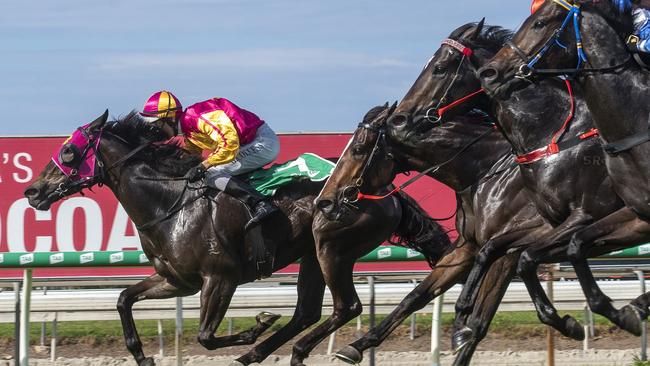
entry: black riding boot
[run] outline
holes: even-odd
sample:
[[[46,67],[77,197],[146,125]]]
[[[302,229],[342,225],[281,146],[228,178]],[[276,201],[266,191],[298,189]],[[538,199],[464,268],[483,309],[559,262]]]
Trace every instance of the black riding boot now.
[[[247,206],[252,217],[245,226],[245,230],[259,223],[264,219],[279,210],[277,206],[249,185],[235,177],[231,177],[228,182],[224,190],[225,193],[239,200]]]

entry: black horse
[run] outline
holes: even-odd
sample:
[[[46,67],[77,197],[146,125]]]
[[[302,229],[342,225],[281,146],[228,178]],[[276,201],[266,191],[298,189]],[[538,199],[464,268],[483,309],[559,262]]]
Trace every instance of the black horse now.
[[[94,151],[97,158],[94,176],[84,181],[68,177],[51,161],[36,180],[25,192],[32,206],[45,211],[55,201],[96,184],[105,184],[111,189],[138,227],[144,252],[153,264],[156,274],[124,290],[119,298],[117,307],[121,317],[127,347],[139,365],[153,365],[153,359],[144,355],[132,316],[132,306],[137,301],[190,295],[201,291],[200,327],[198,341],[208,349],[253,343],[278,317],[265,312],[258,316],[256,326],[234,336],[215,337],[214,333],[223,318],[236,287],[240,284],[255,280],[259,274],[252,261],[248,235],[242,230],[250,215],[242,204],[226,195],[214,192],[199,184],[190,186],[182,176],[199,161],[187,155],[178,146],[160,143],[167,138],[160,129],[145,122],[133,113],[119,121],[107,123],[108,111],[81,131],[89,140],[82,151],[62,150],[72,156],[70,160],[78,168],[90,151]],[[317,262],[311,226],[313,218],[313,201],[323,184],[302,181],[292,183],[280,189],[273,199],[283,213],[270,219],[261,229],[266,242],[273,243],[277,247],[272,270],[277,270],[301,258],[298,286],[298,305],[291,321],[234,363],[245,364],[261,361],[286,341],[320,319],[324,282]],[[438,251],[445,250],[449,244],[440,227],[428,218],[412,199],[400,194],[396,199],[395,211],[374,210],[372,225],[365,221],[362,229],[368,230],[368,226],[384,226],[386,235],[376,241],[375,247],[392,233],[404,239],[401,243],[406,243],[423,235],[432,237],[428,248],[418,247],[434,262]],[[366,232],[352,225],[345,230],[362,237]],[[418,220],[430,223],[425,226],[411,225]],[[414,231],[423,228],[435,230],[437,233]]]
[[[502,49],[480,72],[485,89],[497,98],[505,98],[508,93],[538,79],[562,73],[570,74],[583,91],[586,103],[593,115],[593,121],[605,143],[605,164],[617,194],[625,203],[625,207],[597,221],[574,235],[569,248],[569,255],[574,258],[584,257],[594,247],[647,241],[650,234],[650,113],[648,98],[650,94],[650,72],[633,62],[624,41],[632,32],[632,19],[629,11],[621,13],[610,1],[548,1],[534,14],[527,19],[507,47]],[[644,295],[633,301],[645,316],[650,305],[650,295]],[[542,45],[551,44],[558,38],[567,47],[565,51],[551,48],[541,49]],[[561,23],[574,13],[581,16],[572,26],[563,28]],[[585,51],[588,64],[576,65],[579,53]],[[575,34],[581,35],[582,48],[578,48]],[[538,61],[533,62],[534,52],[538,52]]]
[[[426,279],[417,286],[387,318],[361,338],[338,352],[336,356],[349,363],[361,363],[363,350],[379,345],[408,316],[457,283],[462,283],[470,269],[480,245],[492,237],[507,237],[511,240],[536,237],[552,228],[537,214],[523,190],[523,183],[508,142],[494,129],[494,125],[475,112],[440,125],[428,124],[416,130],[409,130],[403,126],[385,126],[390,110],[373,121],[361,123],[317,200],[317,206],[321,212],[315,221],[317,247],[327,249],[330,243],[323,242],[316,227],[320,214],[329,220],[329,226],[345,225],[346,218],[371,201],[358,199],[359,193],[383,196],[392,190],[387,186],[398,172],[405,170],[425,171],[429,167],[429,175],[441,181],[456,191],[458,202],[456,224],[459,235],[453,249],[438,262]],[[491,269],[475,305],[475,312],[471,323],[477,333],[456,359],[458,365],[467,365],[478,342],[485,336],[488,326],[515,271],[518,253],[500,259]],[[415,107],[410,96],[428,92],[423,81],[429,74],[424,72],[397,108],[398,111],[407,111]],[[575,332],[581,332],[582,327],[575,321]],[[383,199],[390,202],[390,194]]]
[[[459,321],[471,310],[473,300],[484,273],[495,258],[515,250],[523,251],[517,271],[526,284],[542,321],[559,329],[566,335],[577,338],[583,334],[572,331],[574,323],[560,318],[545,294],[537,279],[536,270],[538,264],[568,260],[567,249],[571,235],[592,222],[622,207],[622,202],[617,198],[604,166],[586,165],[585,161],[598,161],[602,156],[602,151],[596,141],[588,138],[592,133],[583,134],[591,129],[591,117],[578,89],[575,98],[575,112],[570,124],[566,125],[568,112],[557,107],[574,103],[561,82],[549,80],[534,86],[515,91],[508,101],[487,100],[500,129],[512,145],[520,163],[529,163],[520,166],[523,179],[538,212],[555,228],[544,236],[533,241],[526,239],[515,242],[497,239],[491,240],[482,248],[457,305]],[[416,95],[417,103],[430,106],[427,115],[434,115],[441,123],[460,112],[461,108],[438,108],[444,104],[455,105],[454,100],[464,101],[464,108],[484,106],[486,99],[465,100],[459,96],[475,94],[480,82],[474,73],[511,37],[506,33],[494,38],[479,36],[482,23],[461,27],[430,63],[432,75],[429,79],[433,93]],[[640,334],[640,323],[635,306],[628,306],[619,311],[613,308],[609,299],[598,289],[584,257],[570,257],[593,310],[607,317],[623,328],[636,334]],[[544,148],[533,154],[526,154],[555,140],[564,135],[571,145],[562,144],[562,151],[556,154],[546,154],[551,148]],[[593,254],[599,254],[635,244],[635,241],[600,246]],[[414,128],[426,121],[426,116],[415,116]],[[408,122],[413,116],[398,117],[396,123]],[[530,161],[536,155],[543,159]],[[456,339],[463,339],[463,330]]]

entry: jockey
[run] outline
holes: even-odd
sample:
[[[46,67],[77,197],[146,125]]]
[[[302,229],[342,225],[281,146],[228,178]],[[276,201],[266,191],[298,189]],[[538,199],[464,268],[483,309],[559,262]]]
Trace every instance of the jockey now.
[[[182,108],[178,99],[168,92],[164,91],[154,94],[146,103],[142,115],[149,118],[158,118],[153,122],[178,130],[178,124],[185,137],[185,148],[191,153],[199,155],[207,151],[207,157],[198,165],[185,174],[190,182],[195,182],[205,177],[207,185],[222,191],[237,199],[246,205],[252,217],[245,227],[246,229],[257,224],[270,215],[278,210],[276,206],[237,176],[258,169],[275,160],[279,151],[279,139],[271,128],[255,114],[239,107],[225,98],[212,98],[188,107],[183,113],[178,113]]]

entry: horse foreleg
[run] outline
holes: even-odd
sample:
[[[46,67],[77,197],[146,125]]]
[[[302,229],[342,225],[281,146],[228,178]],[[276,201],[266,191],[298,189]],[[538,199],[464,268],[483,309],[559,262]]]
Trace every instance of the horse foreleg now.
[[[463,280],[474,261],[477,247],[465,242],[458,244],[456,249],[440,259],[429,275],[409,293],[393,311],[376,327],[370,330],[361,338],[340,350],[336,353],[336,357],[346,362],[353,364],[361,363],[364,351],[369,348],[378,346],[411,314],[427,305],[433,299],[446,291],[455,284]]]
[[[174,297],[191,295],[197,292],[197,290],[177,287],[171,284],[163,277],[156,273],[148,278],[122,291],[118,299],[117,306],[123,329],[126,346],[135,359],[139,366],[150,366],[155,364],[151,357],[145,357],[142,348],[142,344],[135,325],[132,313],[132,307],[135,302],[147,299],[161,299]]]
[[[320,320],[324,293],[325,283],[314,254],[302,258],[297,283],[298,298],[295,311],[290,321],[276,332],[259,344],[246,354],[238,358],[236,361],[243,365],[248,365],[252,363],[260,363],[281,346],[289,340],[307,328],[316,323]]]
[[[568,315],[560,318],[552,303],[547,296],[537,276],[537,269],[539,264],[538,259],[544,255],[551,254],[560,254],[564,248],[555,248],[554,252],[551,248],[542,248],[537,252],[533,248],[525,251],[521,254],[518,265],[517,272],[522,279],[535,306],[539,320],[543,323],[551,326],[567,337],[578,340],[584,340],[584,331],[582,326],[572,317]]]
[[[203,285],[201,291],[200,327],[199,329],[198,342],[207,349],[211,350],[232,345],[234,340],[228,336],[224,342],[224,337],[216,338],[214,334],[224,317],[236,288],[237,281],[226,276],[222,272],[204,277]]]
[[[328,256],[319,254],[319,260],[325,281],[331,292],[333,300],[333,312],[331,316],[318,326],[294,344],[290,366],[302,366],[304,360],[318,343],[325,339],[327,336],[362,313],[362,305],[360,301],[353,282],[352,271],[354,263],[353,258],[344,259],[339,257],[326,258]]]
[[[454,365],[469,365],[473,354],[479,342],[486,336],[488,328],[509,285],[516,271],[517,263],[519,256],[517,252],[498,259],[490,268],[479,290],[473,312],[467,321],[468,327],[471,331],[466,339],[456,339],[457,335],[465,333],[454,334],[454,340],[458,342],[458,347],[456,348],[459,352],[454,361]]]
[[[592,224],[575,234],[572,239],[567,252],[573,265],[590,308],[596,313],[604,316],[621,328],[637,336],[641,335],[641,318],[645,319],[648,314],[648,302],[645,296],[641,296],[628,305],[618,310],[612,306],[611,299],[604,294],[597,284],[589,267],[586,258],[593,249],[596,255],[605,253],[617,249],[647,242],[650,237],[650,222],[640,219],[632,209],[624,208]]]

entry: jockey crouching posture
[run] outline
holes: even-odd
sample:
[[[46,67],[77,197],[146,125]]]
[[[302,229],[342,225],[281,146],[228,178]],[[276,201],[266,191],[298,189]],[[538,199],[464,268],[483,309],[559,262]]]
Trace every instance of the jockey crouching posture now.
[[[192,169],[185,175],[191,183],[205,178],[207,186],[220,190],[246,204],[252,219],[244,226],[247,230],[278,210],[274,204],[237,176],[261,168],[276,159],[280,146],[278,138],[272,129],[255,114],[239,107],[225,98],[215,98],[194,104],[182,112],[182,107],[178,99],[170,92],[162,91],[156,93],[149,98],[140,114],[151,122],[159,126],[173,138],[179,126],[185,138],[185,148],[191,153],[201,155],[205,150],[208,154],[204,161]]]
[[[638,0],[634,1],[630,0],[610,0],[616,5],[617,5],[621,12],[627,10],[632,9],[634,28],[634,33],[628,40],[628,46],[632,52],[650,53],[650,10],[647,9],[650,7],[650,1],[646,0]],[[531,7],[531,13],[537,12],[538,8],[547,0],[533,0]]]

